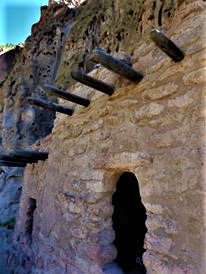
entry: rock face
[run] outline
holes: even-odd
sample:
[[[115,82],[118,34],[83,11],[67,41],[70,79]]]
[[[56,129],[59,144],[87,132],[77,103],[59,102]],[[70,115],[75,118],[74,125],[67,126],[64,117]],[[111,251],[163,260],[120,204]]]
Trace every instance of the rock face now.
[[[114,262],[117,252],[113,243],[115,236],[112,224],[113,207],[111,202],[119,176],[126,171],[132,172],[138,179],[142,201],[147,211],[144,263],[148,273],[159,274],[203,273],[205,269],[205,204],[205,180],[204,176],[205,156],[205,35],[203,30],[205,22],[205,1],[144,1],[94,0],[85,2],[80,8],[72,10],[63,5],[54,4],[49,7],[42,7],[41,21],[32,27],[32,35],[27,40],[21,54],[17,55],[15,63],[9,74],[2,82],[2,149],[9,150],[33,145],[33,149],[48,150],[49,156],[47,161],[29,165],[25,168],[24,177],[21,169],[4,168],[1,174],[0,193],[0,216],[4,233],[10,234],[5,222],[14,218],[17,210],[22,180],[23,186],[19,210],[16,220],[15,230],[10,239],[11,244],[7,243],[7,259],[14,273],[65,274],[123,273],[121,269]],[[56,102],[57,99],[48,94],[43,93],[39,86],[44,83],[51,84],[91,100],[91,104],[86,108],[69,103],[75,110],[72,118],[61,114],[56,115],[52,112],[33,107],[26,103],[25,97],[31,95]],[[134,83],[89,61],[89,57],[94,47],[100,47],[114,55],[125,52],[132,56],[133,67],[143,73],[144,77],[139,84]],[[179,45],[186,57],[179,63],[174,62],[156,47],[149,37],[150,28],[158,26]],[[115,92],[111,97],[75,82],[70,75],[73,68],[84,70],[91,76],[115,86]],[[60,100],[60,104],[65,104],[65,100]]]

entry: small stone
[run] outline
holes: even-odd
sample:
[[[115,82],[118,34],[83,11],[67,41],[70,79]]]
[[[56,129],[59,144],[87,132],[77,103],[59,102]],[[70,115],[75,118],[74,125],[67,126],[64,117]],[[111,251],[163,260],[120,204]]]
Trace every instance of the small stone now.
[[[103,265],[102,269],[104,274],[124,274],[124,273],[118,265],[117,263],[113,262],[111,263],[110,263]]]
[[[177,91],[179,86],[177,84],[173,83],[169,83],[163,86],[159,86],[155,88],[146,90],[147,91],[143,92],[142,97],[143,99],[147,99],[154,100],[161,99],[169,96],[173,94]]]
[[[79,170],[74,170],[76,171],[71,171],[71,173],[69,173],[76,177],[82,179],[80,180],[88,181],[93,180],[93,181],[97,180],[97,181],[101,180],[102,182],[104,175],[102,171],[86,170],[81,170],[81,173],[79,173]]]
[[[164,108],[164,106],[157,103],[152,103],[145,105],[141,107],[138,111],[135,112],[134,116],[136,120],[147,119],[157,116],[161,113],[163,112]]]
[[[104,246],[97,244],[91,244],[82,242],[82,243],[79,244],[78,249],[79,252],[82,253],[90,258],[90,259],[99,264],[105,264],[115,259],[117,252],[115,247],[113,246],[115,245],[108,245]]]
[[[101,268],[102,267],[97,264],[92,264],[90,267],[90,272],[88,273],[94,274],[92,273],[99,274],[103,274],[103,273]]]
[[[115,233],[113,229],[109,228],[111,229],[108,228],[103,230],[98,233],[95,231],[91,232],[88,237],[88,240],[93,243],[100,243],[100,242],[104,245],[110,244],[114,241],[115,237]]]
[[[178,230],[177,232],[177,225],[175,220],[171,219],[167,219],[164,223],[164,227],[166,232],[169,234],[177,234]]]
[[[86,183],[86,188],[90,191],[98,193],[110,192],[114,191],[114,186],[112,184],[108,184],[107,182],[107,184],[103,181],[90,181]]]
[[[95,131],[102,128],[104,123],[103,124],[103,120],[96,120],[98,121],[93,121],[92,123],[85,125],[84,130],[83,128],[83,133],[81,134],[87,134]]]
[[[187,74],[183,77],[183,81],[185,85],[189,86],[191,85],[202,84],[206,82],[206,68],[204,67],[199,69],[198,69]]]
[[[146,251],[143,255],[143,260],[145,265],[148,272],[154,274],[166,274],[171,273],[171,272],[167,263],[167,262],[164,261],[159,259],[158,257],[153,255],[150,251]]]
[[[152,163],[152,156],[147,153],[145,153],[137,151],[138,152],[130,152],[132,153],[126,152],[119,153],[112,155],[107,155],[101,154],[98,156],[96,161],[92,163],[93,168],[97,168],[116,169],[122,169],[120,170],[127,169],[133,169],[137,167],[147,165]]]
[[[151,212],[151,213],[159,215],[163,214],[164,211],[164,207],[163,209],[162,205],[157,204],[153,203],[153,204],[148,203],[144,203],[144,207],[145,206],[147,212]]]
[[[83,269],[85,273],[89,273],[89,263],[85,260],[78,256],[76,256],[75,261],[75,266],[81,270],[79,271],[83,271]]]
[[[73,237],[80,239],[87,239],[87,233],[88,235],[87,230],[85,227],[81,227],[81,226],[79,227],[71,227],[70,230]]]
[[[154,235],[156,234],[152,233],[147,232],[145,238],[145,248],[154,252],[163,253],[165,256],[165,254],[169,254],[169,252],[173,242],[171,238],[167,238],[159,235]]]
[[[70,212],[72,213],[83,214],[84,212],[84,207],[80,206],[76,205],[78,204],[73,203],[69,203],[69,206],[68,207]]]
[[[160,216],[152,214],[148,214],[147,216],[146,223],[146,227],[147,227],[149,231],[154,231],[158,229],[158,228],[162,228],[163,224],[162,216]]]
[[[177,97],[173,99],[170,99],[168,102],[168,107],[181,108],[185,108],[189,106],[194,102],[194,98],[192,96],[195,91],[190,91],[192,92],[189,92],[181,96]]]

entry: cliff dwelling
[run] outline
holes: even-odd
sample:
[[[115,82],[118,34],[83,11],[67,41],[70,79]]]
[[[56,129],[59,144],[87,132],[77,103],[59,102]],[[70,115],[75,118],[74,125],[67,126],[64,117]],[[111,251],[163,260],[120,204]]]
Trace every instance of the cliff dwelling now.
[[[88,0],[75,7],[68,6],[68,1],[49,1],[48,6],[41,7],[41,19],[31,27],[31,34],[26,40],[23,47],[18,47],[0,55],[0,106],[1,127],[0,180],[0,274],[144,274],[204,274],[206,269],[205,220],[205,119],[206,73],[205,42],[206,2],[202,0]]]

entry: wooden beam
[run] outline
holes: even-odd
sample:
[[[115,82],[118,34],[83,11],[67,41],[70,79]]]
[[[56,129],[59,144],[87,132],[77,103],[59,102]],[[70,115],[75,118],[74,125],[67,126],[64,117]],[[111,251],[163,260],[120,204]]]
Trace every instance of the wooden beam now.
[[[91,61],[102,64],[103,66],[112,71],[132,81],[137,82],[141,81],[143,77],[143,75],[139,72],[135,70],[130,66],[123,61],[122,61],[118,58],[116,58],[112,56],[104,51],[100,49],[95,49],[90,57]]]
[[[51,85],[46,84],[40,87],[44,90],[56,96],[64,99],[78,104],[87,107],[90,103],[90,101],[89,100],[76,95],[68,92],[66,92],[60,89],[56,88]]]
[[[0,160],[11,162],[23,163],[27,164],[25,163],[33,163],[38,161],[34,159],[27,159],[17,156],[9,154],[4,153],[0,153]]]
[[[6,166],[10,167],[8,166],[13,167],[25,167],[26,165],[26,163],[21,163],[9,161],[6,161],[0,160],[0,166]]]
[[[7,153],[0,153],[0,160],[16,162],[29,163],[34,163],[38,161],[39,160],[46,160],[48,157],[48,152],[43,152],[28,150],[20,149],[15,151]]]
[[[176,62],[180,62],[184,57],[184,53],[182,52],[180,48],[177,47],[173,41],[168,38],[168,37],[158,30],[157,29],[153,29],[150,34],[150,36],[152,40],[156,45],[159,48],[164,52],[172,59]]]
[[[63,113],[67,115],[72,115],[74,110],[70,108],[63,106],[61,106],[55,103],[50,102],[33,97],[28,97],[26,98],[28,102],[29,103],[33,105],[38,106],[42,108],[51,110],[57,112]]]
[[[108,95],[112,95],[114,91],[114,87],[111,85],[107,84],[100,80],[98,80],[92,77],[87,75],[88,74],[81,72],[83,71],[77,70],[76,71],[72,71],[71,74],[72,78],[81,83],[87,86],[91,87]]]
[[[48,159],[48,152],[43,152],[28,150],[23,149],[19,149],[11,153],[11,156],[16,157],[20,157],[26,160],[36,161],[41,160],[45,161],[44,160]]]

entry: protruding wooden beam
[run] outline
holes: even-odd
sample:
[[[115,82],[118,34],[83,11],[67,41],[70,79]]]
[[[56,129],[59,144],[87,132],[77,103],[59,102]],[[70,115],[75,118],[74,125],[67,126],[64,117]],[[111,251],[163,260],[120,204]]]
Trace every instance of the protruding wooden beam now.
[[[56,88],[51,85],[46,84],[42,86],[43,90],[44,90],[52,94],[64,99],[78,104],[87,107],[90,103],[90,101],[89,100],[76,95],[68,92],[66,92],[60,89]]]
[[[107,84],[100,80],[98,80],[90,76],[89,76],[81,71],[79,70],[75,70],[77,71],[72,71],[71,74],[72,78],[85,85],[91,87],[108,95],[112,95],[114,91],[114,87],[111,85]]]
[[[7,161],[0,160],[0,166],[6,166],[10,167],[8,166],[13,167],[25,167],[26,165],[26,163],[21,163],[17,162]]]
[[[10,154],[14,157],[18,157],[22,158],[26,160],[36,161],[43,160],[43,161],[47,159],[48,159],[48,152],[43,152],[28,150],[23,149],[19,149],[15,151]]]
[[[184,53],[182,52],[180,48],[177,47],[173,41],[168,38],[168,37],[158,30],[157,29],[153,29],[150,34],[150,36],[152,40],[156,45],[158,47],[164,52],[171,58],[176,62],[177,62],[181,61],[184,57]]]
[[[91,61],[102,64],[102,65],[108,69],[113,71],[130,80],[136,82],[138,82],[142,80],[143,76],[141,73],[135,70],[130,66],[124,62],[119,59],[112,56],[104,51],[100,49],[95,49],[90,57]]]
[[[74,110],[70,108],[63,106],[61,106],[55,103],[44,101],[46,100],[42,100],[34,97],[28,97],[26,98],[28,102],[29,103],[33,105],[38,106],[42,108],[48,109],[54,111],[66,114],[71,116],[72,115]]]
[[[27,159],[13,155],[4,153],[0,153],[0,160],[11,162],[24,163],[24,164],[29,163],[33,163],[38,161],[34,159]]]

